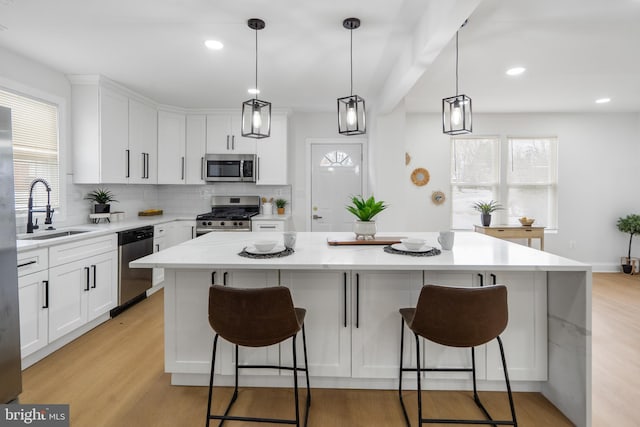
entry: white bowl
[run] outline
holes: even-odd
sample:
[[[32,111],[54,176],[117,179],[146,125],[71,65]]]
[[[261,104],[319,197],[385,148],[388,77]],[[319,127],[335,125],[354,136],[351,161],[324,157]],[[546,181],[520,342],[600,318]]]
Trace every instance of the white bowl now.
[[[254,245],[257,250],[263,252],[267,252],[271,250],[276,246],[277,242],[278,241],[270,240],[260,240],[254,242]]]
[[[423,247],[426,243],[426,241],[422,239],[416,238],[408,238],[406,239],[401,239],[401,242],[407,249],[412,250],[417,250]]]

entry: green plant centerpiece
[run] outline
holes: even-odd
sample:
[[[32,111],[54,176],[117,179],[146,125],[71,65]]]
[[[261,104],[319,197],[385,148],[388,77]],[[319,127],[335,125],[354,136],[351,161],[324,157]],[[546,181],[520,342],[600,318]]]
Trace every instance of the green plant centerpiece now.
[[[275,202],[277,209],[278,214],[281,215],[285,213],[285,208],[288,203],[289,202],[285,199],[279,198],[275,200]]]
[[[110,202],[119,202],[115,199],[115,195],[109,190],[102,188],[97,188],[97,189],[87,194],[85,198],[86,200],[90,200],[95,203],[94,208],[94,213],[110,213]]]
[[[626,258],[626,262],[622,266],[623,272],[629,274],[633,272],[633,267],[631,263],[631,257],[632,239],[635,234],[640,234],[640,215],[636,214],[631,214],[624,217],[619,218],[617,222],[617,227],[619,231],[630,234],[629,240],[628,253]]]
[[[376,231],[376,225],[373,219],[374,217],[388,207],[384,201],[376,201],[373,195],[367,199],[361,196],[352,196],[351,201],[351,205],[346,206],[347,211],[353,214],[357,219],[354,226],[354,231],[358,240],[365,240],[374,239]]]
[[[488,201],[490,202],[482,201],[478,201],[473,204],[473,208],[477,211],[481,213],[481,222],[483,226],[489,226],[491,222],[491,213],[500,210],[504,209],[501,204],[493,200]]]

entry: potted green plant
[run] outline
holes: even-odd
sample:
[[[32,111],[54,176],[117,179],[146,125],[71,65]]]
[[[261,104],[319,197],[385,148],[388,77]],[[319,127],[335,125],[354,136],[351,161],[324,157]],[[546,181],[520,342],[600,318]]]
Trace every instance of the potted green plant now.
[[[353,214],[357,219],[354,226],[354,231],[356,235],[356,239],[373,239],[376,232],[376,225],[373,219],[375,216],[388,207],[384,201],[376,201],[373,195],[367,199],[365,199],[361,196],[352,196],[351,201],[351,205],[346,206],[347,211]]]
[[[94,208],[94,213],[110,213],[110,202],[117,202],[113,193],[109,190],[102,188],[98,188],[86,195],[85,199],[93,201],[95,203]]]
[[[481,213],[481,222],[483,226],[489,226],[491,222],[491,213],[498,210],[502,210],[503,208],[498,202],[491,200],[489,202],[483,201],[478,201],[473,204],[473,208]]]
[[[285,207],[287,204],[288,203],[287,200],[280,198],[275,200],[276,208],[277,206],[277,211],[278,215],[283,215],[285,212]]]
[[[629,240],[628,253],[626,259],[623,256],[622,260],[627,262],[622,264],[622,268],[624,273],[629,274],[633,272],[633,266],[631,263],[631,256],[632,240],[634,235],[640,233],[640,215],[634,214],[630,214],[623,218],[619,218],[617,222],[617,227],[619,231],[630,234]]]

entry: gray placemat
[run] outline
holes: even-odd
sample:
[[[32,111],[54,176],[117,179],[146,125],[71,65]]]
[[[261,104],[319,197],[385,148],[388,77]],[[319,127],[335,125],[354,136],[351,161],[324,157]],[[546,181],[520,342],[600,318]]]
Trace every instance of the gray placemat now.
[[[439,249],[435,248],[425,252],[415,252],[405,251],[394,249],[389,245],[384,247],[384,251],[388,253],[395,254],[405,255],[418,257],[422,257],[435,256],[441,254],[441,252]]]
[[[238,255],[248,258],[257,259],[261,259],[278,258],[288,256],[296,252],[291,248],[287,248],[280,252],[264,254],[255,254],[247,252],[245,247]]]

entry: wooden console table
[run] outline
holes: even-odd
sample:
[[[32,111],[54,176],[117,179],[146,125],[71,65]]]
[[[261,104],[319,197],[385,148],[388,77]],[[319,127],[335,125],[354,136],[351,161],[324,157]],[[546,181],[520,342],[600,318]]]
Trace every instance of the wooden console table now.
[[[474,225],[474,231],[476,232],[503,239],[507,239],[526,238],[528,246],[531,247],[531,240],[535,238],[540,239],[540,250],[544,252],[544,227],[520,226],[484,226]]]

